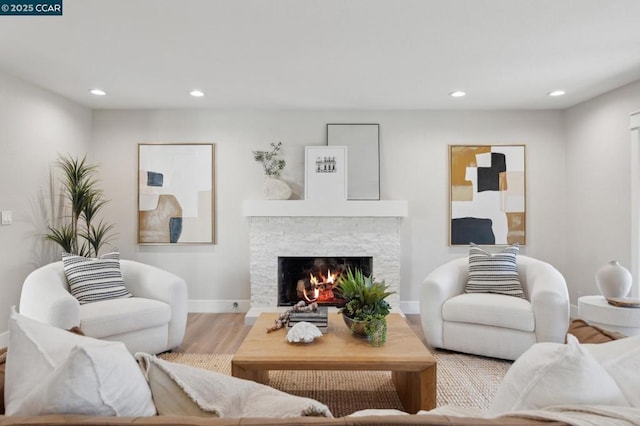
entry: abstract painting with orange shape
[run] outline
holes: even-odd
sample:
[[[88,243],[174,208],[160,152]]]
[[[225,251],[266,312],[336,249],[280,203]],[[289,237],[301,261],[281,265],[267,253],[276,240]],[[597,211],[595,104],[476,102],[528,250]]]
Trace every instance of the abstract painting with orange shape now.
[[[450,145],[450,245],[467,245],[473,243],[480,245],[489,245],[526,244],[525,145]]]
[[[214,192],[213,180],[214,172],[214,144],[138,144],[138,244],[214,244]]]

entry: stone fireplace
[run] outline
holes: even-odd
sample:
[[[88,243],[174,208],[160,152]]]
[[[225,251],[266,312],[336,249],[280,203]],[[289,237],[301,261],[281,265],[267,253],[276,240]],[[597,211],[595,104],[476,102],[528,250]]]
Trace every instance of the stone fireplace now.
[[[251,307],[246,317],[246,323],[252,323],[260,312],[278,310],[278,273],[279,259],[285,257],[325,258],[329,259],[359,257],[371,259],[371,273],[377,281],[383,281],[396,293],[387,298],[392,308],[399,308],[400,270],[400,229],[402,218],[407,215],[407,201],[339,201],[330,203],[305,200],[286,200],[244,201],[244,214],[249,220]]]

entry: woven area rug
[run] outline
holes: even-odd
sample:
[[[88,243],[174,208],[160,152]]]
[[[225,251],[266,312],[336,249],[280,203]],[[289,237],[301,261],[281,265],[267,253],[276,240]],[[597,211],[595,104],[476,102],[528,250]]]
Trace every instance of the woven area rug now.
[[[375,371],[271,371],[269,377],[269,385],[280,390],[296,395],[312,398],[325,403],[335,416],[343,416],[358,410],[369,408],[388,408],[403,409],[391,380],[391,373]],[[487,408],[511,362],[494,359],[441,351],[436,351],[434,355],[438,361],[437,372],[437,406],[452,405],[467,407]],[[211,354],[167,353],[160,355],[162,359],[231,375],[231,354]]]

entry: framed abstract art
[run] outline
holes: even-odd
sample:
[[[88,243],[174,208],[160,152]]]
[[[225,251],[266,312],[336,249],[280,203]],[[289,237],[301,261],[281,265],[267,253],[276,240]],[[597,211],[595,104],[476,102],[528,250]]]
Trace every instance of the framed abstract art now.
[[[214,153],[214,144],[138,144],[138,244],[214,244]]]
[[[449,245],[467,245],[473,243],[480,245],[491,245],[526,244],[526,164],[525,145],[449,145],[450,173],[450,196]]]

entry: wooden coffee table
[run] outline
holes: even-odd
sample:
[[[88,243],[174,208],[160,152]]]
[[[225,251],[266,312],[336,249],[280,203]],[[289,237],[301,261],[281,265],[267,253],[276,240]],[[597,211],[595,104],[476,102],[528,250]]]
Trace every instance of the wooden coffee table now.
[[[388,323],[387,342],[381,347],[372,347],[366,339],[353,337],[338,312],[329,314],[329,332],[310,344],[291,344],[286,341],[286,328],[270,333],[265,332],[272,325],[279,314],[262,314],[259,317],[232,359],[232,375],[239,378],[247,379],[266,384],[269,370],[347,370],[364,371],[379,370],[392,372],[392,379],[405,411],[412,413],[422,410],[430,410],[436,407],[436,360],[405,321],[399,314],[390,314],[387,319]]]

